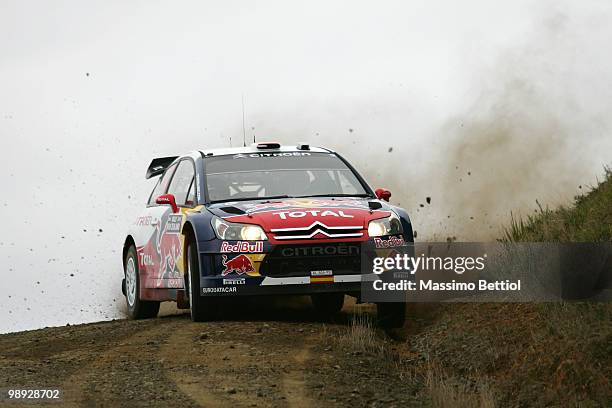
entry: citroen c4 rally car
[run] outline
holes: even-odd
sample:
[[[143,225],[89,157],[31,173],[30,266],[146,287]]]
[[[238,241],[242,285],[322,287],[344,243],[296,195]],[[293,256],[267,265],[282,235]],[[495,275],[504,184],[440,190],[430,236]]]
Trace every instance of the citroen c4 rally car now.
[[[130,227],[123,247],[124,279],[122,285],[130,317],[137,319],[157,316],[161,301],[176,301],[179,308],[190,308],[193,321],[204,321],[216,316],[219,299],[253,295],[310,295],[315,309],[323,315],[330,315],[342,309],[345,293],[359,298],[362,280],[372,270],[363,265],[362,249],[367,242],[379,248],[414,242],[409,218],[405,211],[387,203],[391,194],[383,189],[373,191],[352,166],[338,154],[327,149],[305,145],[281,146],[277,143],[259,143],[250,147],[197,151],[182,156],[153,159],[147,171],[146,178],[159,177],[145,208]],[[378,314],[381,324],[396,328],[404,324],[405,302],[378,303]]]

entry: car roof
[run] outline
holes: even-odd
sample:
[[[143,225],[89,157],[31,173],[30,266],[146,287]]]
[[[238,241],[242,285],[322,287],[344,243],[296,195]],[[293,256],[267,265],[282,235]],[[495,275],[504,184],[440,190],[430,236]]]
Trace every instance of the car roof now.
[[[282,145],[277,148],[257,148],[257,144],[244,147],[235,147],[211,149],[204,149],[200,151],[206,156],[210,156],[233,155],[238,154],[261,153],[288,152],[302,151],[306,152],[323,153],[332,153],[332,151],[325,148],[305,145],[309,147],[307,148],[296,145]]]
[[[280,145],[274,142],[264,142],[259,144],[255,143],[249,146],[211,149],[197,150],[178,156],[171,156],[154,158],[148,168],[145,177],[148,179],[163,174],[169,166],[185,158],[190,158],[194,160],[205,157],[242,154],[265,153],[272,153],[295,152],[334,153],[334,152],[328,149],[321,147],[310,146],[303,143],[296,145]],[[274,146],[261,147],[266,144],[271,145],[278,145],[278,147]]]

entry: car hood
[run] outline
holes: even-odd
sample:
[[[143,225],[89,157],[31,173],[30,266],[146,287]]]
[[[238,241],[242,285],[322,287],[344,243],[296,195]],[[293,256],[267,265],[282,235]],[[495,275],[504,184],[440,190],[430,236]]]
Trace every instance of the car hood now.
[[[315,240],[341,239],[346,240],[367,240],[367,226],[370,220],[389,216],[391,210],[387,204],[375,199],[353,198],[326,198],[314,197],[310,198],[245,201],[214,204],[208,207],[212,213],[230,222],[256,224],[262,227],[272,241],[287,241],[308,239]]]

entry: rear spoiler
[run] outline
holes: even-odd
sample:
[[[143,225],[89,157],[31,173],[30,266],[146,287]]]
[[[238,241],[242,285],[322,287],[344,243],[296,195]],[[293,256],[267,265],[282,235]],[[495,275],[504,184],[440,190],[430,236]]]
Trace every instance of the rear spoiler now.
[[[172,156],[170,157],[165,157],[157,158],[153,159],[147,170],[146,175],[146,179],[149,179],[158,175],[162,174],[170,164],[176,160],[180,156]]]

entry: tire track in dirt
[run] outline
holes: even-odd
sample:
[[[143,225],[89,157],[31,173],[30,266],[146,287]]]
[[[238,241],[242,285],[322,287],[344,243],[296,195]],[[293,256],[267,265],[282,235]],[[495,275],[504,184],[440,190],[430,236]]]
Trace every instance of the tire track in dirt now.
[[[406,384],[391,373],[392,368],[374,355],[355,351],[352,347],[347,324],[353,311],[345,310],[334,322],[323,324],[313,319],[309,308],[301,305],[265,309],[256,302],[255,306],[233,307],[223,321],[194,323],[185,315],[138,321],[119,321],[0,336],[0,383],[33,388],[40,385],[59,386],[64,391],[62,407],[166,407],[171,405],[185,407],[251,407],[378,406],[390,402],[405,406],[414,401],[414,395],[401,391],[418,392],[415,385]],[[387,341],[377,337],[376,341]]]
[[[169,338],[167,343],[160,350],[160,356],[168,363],[164,366],[168,376],[184,394],[202,406],[207,407],[279,406],[306,407],[316,405],[308,398],[304,379],[307,360],[310,354],[309,348],[304,343],[303,334],[288,335],[296,330],[287,330],[284,323],[238,322],[213,322],[211,323],[187,323]]]
[[[142,346],[151,340],[161,328],[157,326],[146,330],[139,331],[130,336],[123,338],[119,344],[105,350],[100,354],[94,360],[83,366],[64,381],[61,387],[63,391],[63,400],[62,405],[68,407],[78,407],[91,405],[95,400],[91,392],[91,386],[99,382],[100,374],[108,370],[109,366],[127,356],[132,356],[142,350]],[[114,405],[118,406],[122,404],[122,401],[115,401],[116,394],[113,394],[105,396],[112,399],[106,402],[109,406]]]
[[[311,354],[311,345],[313,341],[311,337],[308,337],[301,349],[297,352],[293,358],[295,368],[288,372],[283,378],[282,385],[290,407],[312,407],[316,405],[308,395],[306,387],[305,375],[306,367],[306,363],[309,359]]]
[[[199,353],[196,342],[194,340],[195,337],[199,338],[199,334],[205,329],[206,324],[191,324],[187,323],[186,327],[182,327],[174,332],[168,339],[167,343],[160,349],[160,355],[167,363],[165,367],[167,371],[169,379],[175,383],[181,392],[193,400],[202,407],[219,407],[221,408],[233,406],[234,402],[230,399],[224,398],[212,389],[216,387],[216,383],[213,379],[203,378],[202,374],[206,374],[206,366],[199,362],[195,362]]]
[[[119,321],[97,323],[73,326],[46,328],[46,329],[0,336],[0,383],[14,389],[62,389],[62,406],[83,406],[87,400],[84,396],[89,393],[88,380],[95,375],[99,375],[95,370],[100,364],[100,357],[108,354],[135,334],[147,333],[151,325],[163,325],[165,321],[141,321],[137,322]],[[108,399],[114,396],[110,394],[98,395],[88,399],[99,398]],[[50,403],[57,407],[58,403]]]

